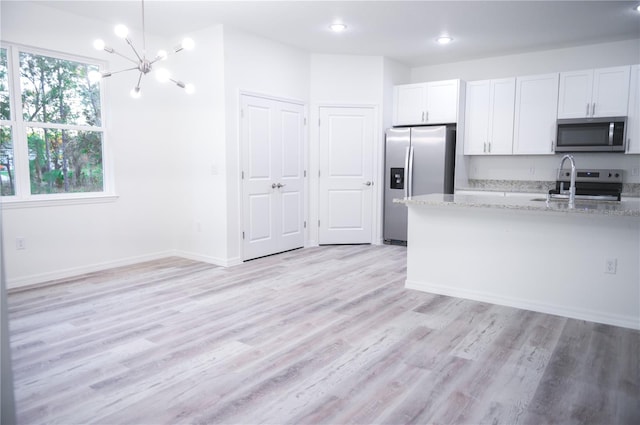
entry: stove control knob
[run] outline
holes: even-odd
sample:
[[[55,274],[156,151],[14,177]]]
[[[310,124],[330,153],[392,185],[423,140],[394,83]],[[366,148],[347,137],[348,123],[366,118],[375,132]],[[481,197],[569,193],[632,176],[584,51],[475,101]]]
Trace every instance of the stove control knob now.
[[[616,173],[615,176],[617,178],[620,176],[619,173]]]
[[[612,173],[609,173],[608,176],[609,177],[611,178],[612,177]]]

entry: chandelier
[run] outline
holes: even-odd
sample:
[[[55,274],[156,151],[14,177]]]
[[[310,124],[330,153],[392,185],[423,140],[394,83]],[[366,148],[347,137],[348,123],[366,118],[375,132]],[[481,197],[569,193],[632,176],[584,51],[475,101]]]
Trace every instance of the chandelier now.
[[[168,55],[167,51],[163,50],[158,51],[152,59],[147,58],[145,34],[145,25],[144,0],[142,0],[142,50],[141,55],[128,37],[129,32],[126,26],[120,24],[115,26],[114,31],[117,36],[125,40],[130,47],[136,57],[134,58],[127,56],[106,45],[102,39],[95,40],[93,46],[98,50],[103,50],[109,53],[118,55],[136,65],[132,67],[116,71],[91,71],[88,76],[91,82],[96,82],[103,78],[111,76],[118,73],[135,70],[139,72],[136,86],[130,91],[130,95],[134,98],[139,98],[141,94],[140,84],[143,76],[151,72],[156,62],[162,61],[167,59]],[[187,84],[182,81],[173,79],[170,72],[164,68],[156,68],[155,74],[158,81],[163,82],[171,81],[186,92],[190,94],[194,92],[195,88],[192,84]],[[191,50],[194,46],[194,41],[190,38],[184,38],[181,44],[175,47],[172,53],[177,53],[183,50]]]

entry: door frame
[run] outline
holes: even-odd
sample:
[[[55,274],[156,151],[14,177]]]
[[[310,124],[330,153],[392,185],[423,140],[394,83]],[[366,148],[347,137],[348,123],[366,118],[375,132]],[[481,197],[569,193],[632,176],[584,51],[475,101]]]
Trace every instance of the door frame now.
[[[308,246],[309,234],[309,145],[309,111],[308,104],[302,100],[244,90],[239,90],[238,97],[237,125],[238,137],[238,191],[239,195],[238,200],[238,212],[240,219],[237,237],[240,256],[240,262],[245,261],[245,253],[243,240],[244,216],[244,187],[242,175],[245,157],[244,140],[242,120],[242,102],[243,96],[247,96],[269,100],[288,103],[302,106],[303,110],[303,124],[302,151],[304,175],[303,178],[303,220],[305,225],[304,232],[304,246]]]
[[[311,112],[309,130],[311,136],[309,149],[315,154],[310,159],[308,176],[310,191],[308,224],[309,246],[319,246],[319,233],[320,181],[319,177],[320,167],[320,112],[321,108],[348,108],[369,109],[373,110],[373,150],[372,155],[373,167],[372,174],[374,181],[374,187],[372,191],[372,202],[373,206],[372,217],[372,245],[383,245],[382,229],[384,174],[384,131],[381,127],[382,118],[380,105],[374,104],[330,103],[314,103],[311,107]]]

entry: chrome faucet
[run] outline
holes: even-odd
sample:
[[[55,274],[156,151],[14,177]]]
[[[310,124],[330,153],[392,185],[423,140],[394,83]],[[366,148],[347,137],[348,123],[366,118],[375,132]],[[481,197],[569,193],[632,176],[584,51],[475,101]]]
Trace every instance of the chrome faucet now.
[[[563,167],[564,163],[567,159],[570,161],[571,166],[570,187],[568,193],[569,195],[569,206],[574,206],[575,202],[575,190],[576,170],[575,161],[572,155],[567,154],[563,156],[560,165],[558,172],[558,180],[560,180]],[[560,187],[560,193],[566,194],[567,192],[564,188],[564,182],[561,182]]]

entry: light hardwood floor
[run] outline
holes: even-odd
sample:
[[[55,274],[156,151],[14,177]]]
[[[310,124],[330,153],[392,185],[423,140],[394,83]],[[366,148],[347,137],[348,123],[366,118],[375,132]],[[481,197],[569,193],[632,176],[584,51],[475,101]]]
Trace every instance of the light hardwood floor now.
[[[22,424],[183,424],[233,423],[238,424],[407,424],[411,423],[500,424],[640,424],[640,333],[636,331],[404,289],[406,256],[404,246],[329,246],[292,251],[226,268],[175,258],[94,273],[9,295],[10,323],[18,421]]]

